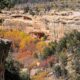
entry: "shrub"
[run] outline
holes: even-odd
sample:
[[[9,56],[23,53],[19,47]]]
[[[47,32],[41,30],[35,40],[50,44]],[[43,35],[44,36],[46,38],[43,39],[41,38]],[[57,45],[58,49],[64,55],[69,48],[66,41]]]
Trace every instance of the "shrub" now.
[[[56,51],[56,42],[54,43],[55,42],[50,42],[48,46],[44,48],[42,54],[43,52],[43,57],[46,58],[49,56],[54,55]]]
[[[10,8],[14,6],[15,4],[15,0],[0,0],[0,10],[6,8],[4,7]]]
[[[35,15],[35,11],[34,11],[30,9],[29,12],[33,17]]]
[[[62,68],[62,74],[63,78],[67,78],[68,76],[68,70],[64,68]]]
[[[24,9],[24,13],[28,13],[30,9],[29,7],[25,7]]]
[[[20,73],[20,80],[31,80],[30,77],[31,76],[27,73],[29,72],[24,71]]]
[[[46,59],[49,55],[50,56],[54,53],[52,51],[49,47],[45,47],[44,52],[43,50],[43,55]]]
[[[57,78],[62,76],[61,72],[62,73],[61,67],[58,65],[57,64],[54,68],[54,73]]]
[[[6,60],[5,67],[5,69],[14,74],[18,74],[17,75],[19,74],[20,67],[23,65],[21,64],[17,61],[14,60],[11,55],[9,55]]]
[[[66,66],[67,64],[67,57],[66,52],[62,52],[60,53],[59,54],[60,60],[62,64],[62,65]]]
[[[2,25],[2,24],[4,20],[5,19],[0,19],[0,25]]]
[[[67,68],[66,70],[63,66],[63,69],[60,65],[56,65],[54,68],[54,73],[57,78],[61,77],[65,78],[64,79],[68,77],[68,73]]]

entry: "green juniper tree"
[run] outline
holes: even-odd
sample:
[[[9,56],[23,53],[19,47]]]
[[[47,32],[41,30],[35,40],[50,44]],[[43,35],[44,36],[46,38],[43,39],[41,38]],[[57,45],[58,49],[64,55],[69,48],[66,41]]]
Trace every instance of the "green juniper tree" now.
[[[15,0],[0,0],[0,10],[4,9],[5,8],[10,8],[14,6],[15,4]]]

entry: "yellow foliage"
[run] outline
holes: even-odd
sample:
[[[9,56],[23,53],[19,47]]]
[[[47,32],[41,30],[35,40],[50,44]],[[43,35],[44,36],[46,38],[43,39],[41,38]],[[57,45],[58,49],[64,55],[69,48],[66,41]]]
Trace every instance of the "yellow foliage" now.
[[[35,38],[28,34],[27,34],[24,32],[19,30],[15,30],[14,28],[13,30],[0,30],[0,37],[6,38],[12,40],[13,41],[13,44],[12,44],[13,50],[19,51],[19,52],[25,52],[26,50],[31,50],[31,52],[35,51],[36,49],[37,51],[42,52],[45,47],[47,45],[45,41],[39,40]],[[32,49],[29,49],[29,48],[32,48]],[[30,47],[28,48],[28,47]],[[32,51],[32,50],[34,50]],[[35,52],[34,53],[35,53]]]
[[[37,66],[37,62],[39,62],[38,59],[34,59],[36,60],[32,62],[29,66],[30,70],[31,69],[35,66]]]
[[[46,46],[47,46],[46,42],[42,41],[38,42],[36,45],[36,49],[41,52],[42,52],[45,47]]]
[[[26,45],[30,44],[31,41],[34,41],[34,37],[33,39],[30,35],[27,35],[21,39],[20,45],[20,49],[22,49],[26,47]]]
[[[40,73],[32,77],[32,80],[44,80],[44,79],[48,74],[48,72],[40,72]]]
[[[19,48],[22,49],[26,47],[26,45],[30,43],[30,42],[35,40],[32,36],[28,35],[25,33],[19,30],[14,30],[16,29],[12,30],[0,30],[0,37],[2,37],[12,40],[15,44],[18,43]]]

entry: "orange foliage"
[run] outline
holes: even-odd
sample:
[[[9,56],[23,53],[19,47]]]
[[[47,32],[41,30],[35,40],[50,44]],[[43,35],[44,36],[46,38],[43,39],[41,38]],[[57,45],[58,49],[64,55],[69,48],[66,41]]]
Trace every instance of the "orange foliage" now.
[[[29,51],[25,51],[27,52],[19,53],[16,57],[16,59],[20,61],[21,61],[30,55],[31,55],[33,54]]]
[[[18,56],[16,56],[17,59],[22,60],[29,55],[31,55],[35,53],[35,51],[40,51],[41,53],[46,45],[46,42],[44,41],[38,40],[40,39],[34,38],[34,37],[30,35],[25,33],[25,32],[18,30],[12,29],[14,30],[0,30],[0,37],[6,38],[12,40],[13,44],[12,43],[12,48],[13,52],[18,52],[19,53]]]

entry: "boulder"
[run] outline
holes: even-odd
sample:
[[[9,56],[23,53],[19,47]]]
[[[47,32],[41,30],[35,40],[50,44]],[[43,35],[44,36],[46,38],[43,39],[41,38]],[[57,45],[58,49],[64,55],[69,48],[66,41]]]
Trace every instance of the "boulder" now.
[[[0,64],[4,63],[5,60],[8,55],[9,50],[11,45],[11,41],[7,39],[1,39],[0,37]]]

